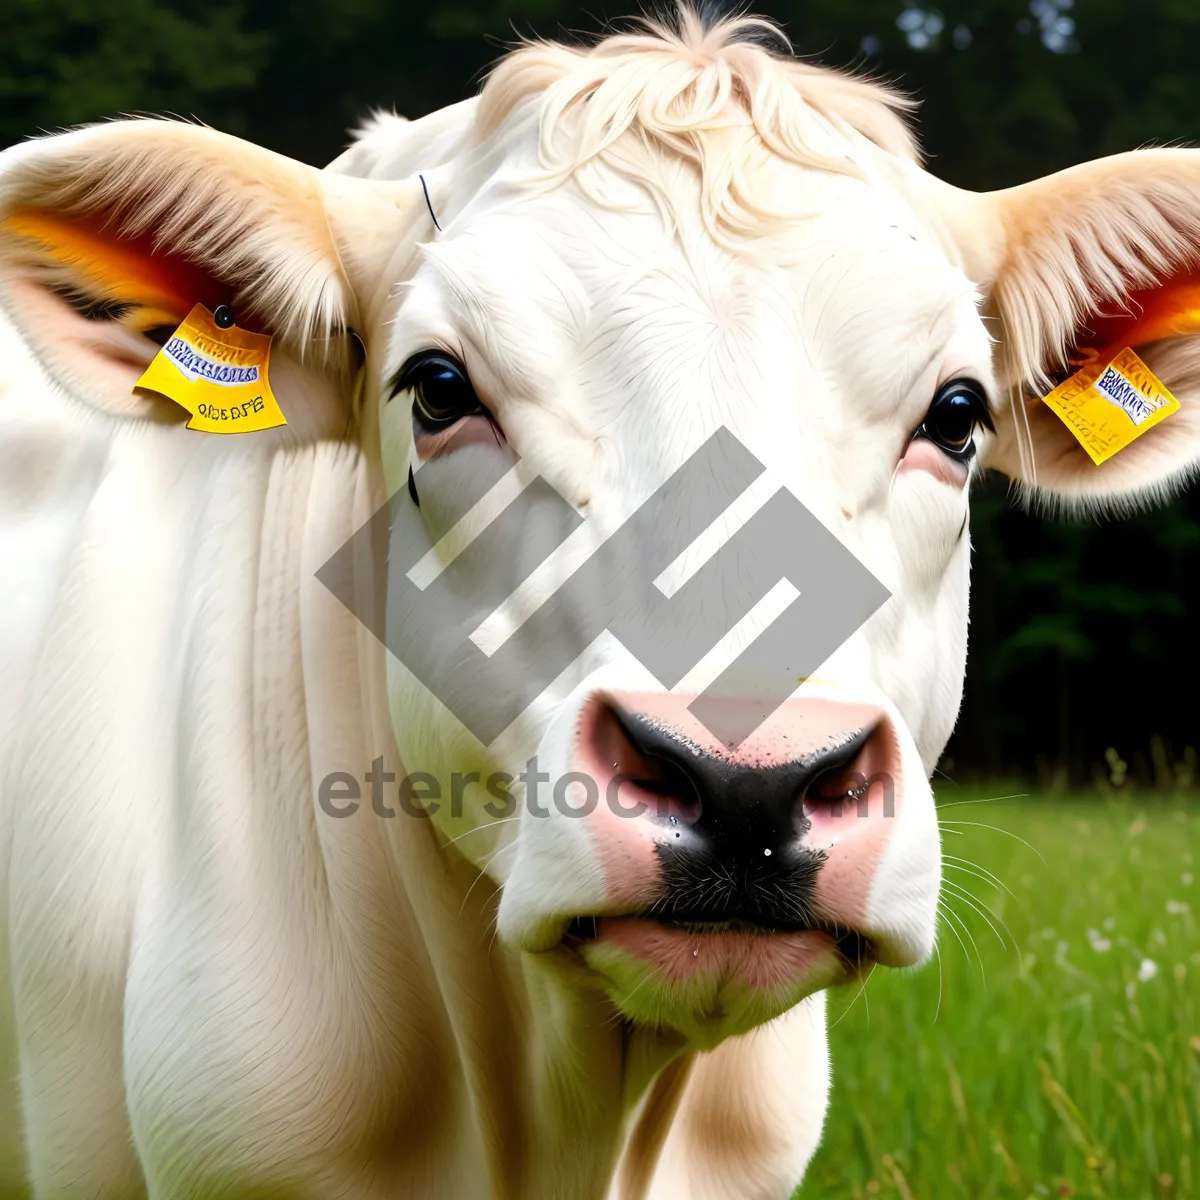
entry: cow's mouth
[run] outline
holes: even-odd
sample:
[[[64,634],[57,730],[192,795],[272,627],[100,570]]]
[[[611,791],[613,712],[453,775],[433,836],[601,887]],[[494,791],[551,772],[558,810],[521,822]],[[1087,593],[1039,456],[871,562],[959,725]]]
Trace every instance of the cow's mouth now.
[[[831,923],[815,921],[803,924],[737,919],[716,920],[683,912],[673,912],[668,916],[651,909],[619,918],[575,917],[569,923],[562,939],[563,947],[579,952],[603,937],[608,923],[619,921],[623,926],[635,922],[689,939],[696,939],[699,946],[707,940],[730,934],[762,939],[761,954],[771,955],[771,942],[806,936],[823,941],[841,962],[845,981],[860,978],[870,971],[877,959],[870,939],[859,932]]]

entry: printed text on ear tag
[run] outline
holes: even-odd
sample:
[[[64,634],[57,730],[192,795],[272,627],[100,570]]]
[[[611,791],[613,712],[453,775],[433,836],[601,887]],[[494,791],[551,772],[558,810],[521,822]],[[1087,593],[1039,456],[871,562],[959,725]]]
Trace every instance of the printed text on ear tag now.
[[[1059,416],[1098,466],[1150,428],[1180,408],[1178,401],[1132,349],[1126,348],[1112,356],[1089,363],[1044,397],[1044,402]]]
[[[235,433],[257,431],[287,424],[268,381],[268,366],[272,337],[236,327],[219,328],[210,311],[198,302],[134,385],[167,396],[192,414],[186,428],[213,433]]]

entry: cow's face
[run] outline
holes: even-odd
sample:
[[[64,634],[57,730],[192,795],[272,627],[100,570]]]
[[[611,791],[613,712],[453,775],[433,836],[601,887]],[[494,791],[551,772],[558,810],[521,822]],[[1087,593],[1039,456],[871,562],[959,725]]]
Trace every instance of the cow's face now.
[[[686,197],[673,235],[650,205],[613,212],[569,181],[549,192],[477,198],[462,215],[447,210],[399,304],[389,339],[380,414],[388,487],[410,511],[392,527],[406,538],[418,513],[446,552],[422,582],[445,598],[426,617],[402,600],[392,619],[442,656],[446,671],[420,680],[399,658],[391,676],[393,714],[405,766],[443,781],[438,818],[459,849],[505,884],[500,931],[528,951],[565,947],[604,974],[620,1007],[713,1033],[757,1019],[873,962],[918,963],[932,948],[940,861],[928,774],[950,731],[959,701],[966,645],[969,483],[987,441],[995,384],[974,287],[897,201],[859,180],[791,167],[779,168],[779,187],[803,194],[816,215],[795,222],[773,247],[722,248],[702,228],[698,199]],[[801,657],[789,615],[820,623],[831,602],[867,617],[887,588],[892,599],[827,662]],[[463,729],[450,711],[476,687],[499,708],[535,676],[538,686],[509,729]],[[871,574],[841,576],[783,496],[795,497]],[[480,479],[499,480],[466,537],[449,529]],[[677,502],[642,522],[656,488],[692,462]],[[468,831],[502,809],[486,782],[508,775],[514,800],[490,833]],[[736,583],[758,571],[757,606],[722,640],[743,611]],[[484,676],[470,635],[507,663]],[[778,649],[747,664],[736,656],[760,637]],[[665,671],[652,651],[674,637],[680,642]],[[654,580],[670,566],[675,573],[670,605]],[[708,687],[715,707],[702,720],[694,701]],[[620,189],[616,174],[599,168],[596,187]],[[429,182],[453,196],[452,170]],[[450,612],[455,595],[478,602]],[[487,750],[474,736],[501,733]],[[570,657],[546,646],[560,636]]]

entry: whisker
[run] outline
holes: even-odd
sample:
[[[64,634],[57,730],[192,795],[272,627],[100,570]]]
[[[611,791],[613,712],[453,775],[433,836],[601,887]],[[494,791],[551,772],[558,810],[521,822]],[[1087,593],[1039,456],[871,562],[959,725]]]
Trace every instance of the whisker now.
[[[956,801],[934,805],[937,811],[944,809],[970,805],[996,802],[1013,799],[1029,797],[1027,792],[987,798]]]
[[[1035,853],[1044,865],[1048,865],[1043,855],[1028,841],[1016,834],[1002,828],[984,823],[965,821],[947,821],[938,823],[943,827],[951,825],[971,826],[985,829],[1005,835],[1019,842]]]
[[[1004,919],[994,908],[972,893],[969,893],[970,900],[977,901],[983,905],[983,909],[996,921],[1007,936],[1009,942],[1016,953],[1018,959],[1018,963],[1023,967],[1024,963],[1023,955],[1020,944],[1013,934],[1007,923]],[[977,909],[983,918],[993,930],[993,932],[997,932],[985,912]],[[961,885],[955,885],[960,893],[966,891]],[[1014,895],[1014,901],[1019,902]],[[942,881],[948,883],[953,881]],[[1001,943],[1005,944],[1002,938]],[[973,903],[971,907],[976,907]]]
[[[946,924],[951,930],[959,944],[964,954],[964,959],[971,967],[971,961],[965,945],[957,930],[949,918],[948,910],[944,905],[940,897],[937,902],[937,907],[939,912],[946,920]]]
[[[515,816],[499,819],[491,820],[483,824],[475,826],[460,834],[447,840],[443,845],[447,846],[451,845],[472,834],[486,830],[514,821],[520,820],[520,814]]]
[[[985,922],[1000,942],[1001,946],[1007,951],[1008,944],[977,902],[978,898],[959,885],[954,885],[952,881],[944,880],[943,884],[947,887],[955,887],[953,893],[969,905]]]
[[[954,869],[963,870],[974,874],[988,882],[994,887],[1007,893],[1017,905],[1021,906],[1021,901],[1003,881],[994,873],[980,864],[958,856],[943,854],[948,866],[954,865]]]
[[[856,1005],[859,998],[864,995],[867,983],[870,977],[869,975],[863,978],[862,985],[854,997],[851,1002],[833,1024],[829,1026],[830,1030],[837,1027]]]
[[[987,990],[986,971],[977,944],[969,927],[963,918],[952,910],[947,902],[944,911],[946,915],[953,918],[966,936],[973,949],[980,968],[981,980],[985,991]],[[964,944],[964,954],[966,949]]]
[[[942,1002],[943,988],[943,966],[938,943],[935,937],[934,946],[938,969],[938,990],[937,1003],[933,1023],[936,1024],[939,1016]]]
[[[465,894],[460,909],[460,917],[463,912],[470,895],[479,881],[486,874],[487,868],[503,851],[516,848],[517,842],[509,842],[494,851],[479,868],[478,873]]]
[[[488,952],[489,958],[498,932],[498,914],[495,914],[489,921],[483,932],[487,933],[487,927],[491,929],[491,938],[489,939]],[[492,892],[485,903],[490,904],[502,890],[502,884],[496,884]]]

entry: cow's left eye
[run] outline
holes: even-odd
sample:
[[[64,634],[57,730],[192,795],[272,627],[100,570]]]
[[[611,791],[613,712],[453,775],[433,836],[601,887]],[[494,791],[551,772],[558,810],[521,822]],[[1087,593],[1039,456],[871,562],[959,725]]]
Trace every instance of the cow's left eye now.
[[[975,454],[975,434],[981,426],[990,430],[994,429],[983,387],[975,381],[968,379],[957,379],[944,384],[937,393],[922,423],[913,436],[931,441],[949,456],[965,462]]]
[[[392,394],[393,398],[405,392],[412,392],[414,414],[420,423],[432,432],[446,428],[465,417],[477,414],[486,416],[486,410],[477,396],[463,365],[443,352],[427,351],[413,356],[406,362],[397,376]]]

